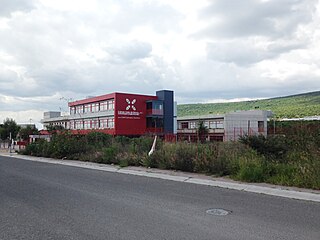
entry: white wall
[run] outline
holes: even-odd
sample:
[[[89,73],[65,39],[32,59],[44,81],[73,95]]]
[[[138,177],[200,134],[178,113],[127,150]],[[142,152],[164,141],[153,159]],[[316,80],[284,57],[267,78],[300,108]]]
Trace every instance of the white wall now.
[[[267,135],[267,118],[270,113],[269,111],[255,110],[245,111],[234,112],[226,114],[224,119],[225,133],[225,141],[236,140],[242,135],[248,134],[249,135],[256,135],[260,134]],[[258,121],[263,121],[263,132],[259,132],[258,125]]]

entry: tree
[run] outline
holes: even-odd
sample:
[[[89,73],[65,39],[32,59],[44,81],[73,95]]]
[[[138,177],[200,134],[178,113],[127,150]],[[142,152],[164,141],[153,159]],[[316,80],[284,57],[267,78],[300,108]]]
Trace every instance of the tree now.
[[[0,128],[1,139],[4,140],[9,139],[10,137],[10,132],[11,134],[11,138],[14,139],[15,139],[18,133],[20,128],[15,121],[15,120],[7,118],[4,120],[3,124]]]
[[[19,132],[19,137],[23,140],[27,140],[29,139],[29,135],[36,134],[38,134],[38,129],[34,127],[30,126],[25,127],[27,128],[21,128]]]
[[[197,133],[198,131],[198,141],[200,140],[202,143],[205,142],[206,135],[208,134],[209,130],[207,126],[205,126],[203,121],[199,121],[198,124]]]
[[[3,124],[0,124],[0,140],[4,140],[5,138],[5,129],[3,128]]]

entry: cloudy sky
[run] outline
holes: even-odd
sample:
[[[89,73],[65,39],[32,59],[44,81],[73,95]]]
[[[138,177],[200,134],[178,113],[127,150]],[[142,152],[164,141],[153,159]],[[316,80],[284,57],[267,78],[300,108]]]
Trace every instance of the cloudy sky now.
[[[177,103],[189,103],[274,97],[320,90],[320,0],[130,0],[0,0],[0,122],[6,117],[12,117],[21,123],[39,123],[44,110],[67,110],[67,101],[118,91],[148,94],[153,94],[160,89],[174,89]]]

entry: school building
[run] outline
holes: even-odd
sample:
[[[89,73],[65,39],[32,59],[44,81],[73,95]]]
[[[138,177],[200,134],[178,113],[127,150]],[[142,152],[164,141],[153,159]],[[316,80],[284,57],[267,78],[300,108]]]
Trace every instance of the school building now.
[[[138,136],[149,134],[168,135],[176,134],[176,110],[174,100],[174,92],[169,90],[160,90],[154,95],[145,95],[125,93],[119,93],[117,92],[99,96],[84,99],[68,103],[69,109],[69,115],[65,116],[61,116],[61,112],[45,112],[44,117],[41,121],[44,127],[51,126],[61,126],[65,129],[67,129],[74,133],[85,134],[93,130],[102,132],[113,135]]]

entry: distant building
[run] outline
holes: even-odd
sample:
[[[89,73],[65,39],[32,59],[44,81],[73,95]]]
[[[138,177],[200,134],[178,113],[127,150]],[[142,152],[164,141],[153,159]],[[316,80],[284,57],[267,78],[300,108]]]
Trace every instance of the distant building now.
[[[36,129],[36,125],[34,124],[30,124],[32,123],[28,124],[17,124],[20,128],[24,129],[30,127],[32,129]]]
[[[176,133],[176,115],[173,91],[166,90],[156,91],[156,95],[144,95],[124,93],[113,93],[100,96],[87,98],[69,103],[69,115],[62,117],[60,112],[45,112],[44,117],[41,121],[45,127],[52,126],[60,126],[74,133],[86,134],[91,131],[98,131],[113,135],[139,136],[151,133],[155,133],[161,135],[172,135]]]
[[[177,119],[178,125],[177,133],[180,140],[195,141],[198,139],[198,126],[201,120],[208,131],[206,135],[206,141],[223,141],[238,140],[240,136],[249,135],[256,135],[261,134],[267,136],[267,119],[273,114],[269,111],[255,110],[251,110],[249,111],[241,111],[233,112],[221,115],[194,116],[180,117]]]

